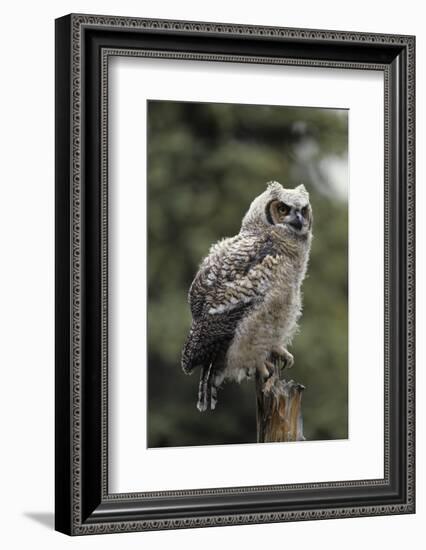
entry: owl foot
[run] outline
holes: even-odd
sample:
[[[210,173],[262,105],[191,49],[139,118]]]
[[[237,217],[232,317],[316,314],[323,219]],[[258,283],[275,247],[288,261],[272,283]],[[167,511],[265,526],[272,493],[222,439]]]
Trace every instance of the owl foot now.
[[[263,393],[268,394],[271,392],[277,380],[278,379],[274,376],[270,376],[263,384],[262,391]]]
[[[281,369],[288,368],[292,368],[294,364],[294,358],[292,354],[286,349],[282,346],[280,346],[272,349],[271,355],[273,360],[280,363]]]

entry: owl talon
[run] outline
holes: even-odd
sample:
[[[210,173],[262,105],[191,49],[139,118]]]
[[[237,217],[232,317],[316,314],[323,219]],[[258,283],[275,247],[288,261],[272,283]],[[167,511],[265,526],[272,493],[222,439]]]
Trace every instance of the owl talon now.
[[[265,381],[272,377],[274,373],[274,366],[271,362],[267,361],[266,360],[258,370],[259,374],[264,381]]]
[[[293,367],[294,365],[294,357],[291,353],[287,351],[287,354],[285,359],[283,362],[283,369],[285,368],[289,369]]]
[[[294,363],[294,356],[283,347],[281,346],[272,350],[272,356],[275,361],[279,361],[281,364],[281,368],[283,369],[287,368],[288,369],[293,367]]]
[[[268,361],[265,361],[265,366],[268,373],[267,379],[271,378],[274,374],[275,370],[275,368],[274,364]]]

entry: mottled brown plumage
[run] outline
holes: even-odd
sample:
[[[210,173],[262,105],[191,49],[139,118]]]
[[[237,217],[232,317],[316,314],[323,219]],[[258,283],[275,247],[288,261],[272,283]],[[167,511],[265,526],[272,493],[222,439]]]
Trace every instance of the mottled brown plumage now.
[[[192,316],[192,325],[182,353],[182,368],[188,375],[196,367],[201,367],[198,407],[200,411],[215,407],[217,399],[217,389],[225,379],[239,381],[254,374],[257,369],[262,376],[267,377],[271,354],[279,354],[290,367],[294,361],[287,348],[297,328],[297,322],[301,312],[301,285],[305,276],[311,243],[312,213],[308,194],[303,185],[293,189],[285,189],[277,182],[271,182],[265,191],[254,200],[243,220],[240,232],[236,236],[224,239],[212,246],[208,255],[202,263],[189,291],[189,300]]]

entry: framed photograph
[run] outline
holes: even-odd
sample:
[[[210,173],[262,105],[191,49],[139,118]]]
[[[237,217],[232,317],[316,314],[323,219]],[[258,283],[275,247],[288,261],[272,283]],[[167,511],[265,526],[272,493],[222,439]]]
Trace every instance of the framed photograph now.
[[[415,37],[406,36],[72,14],[56,20],[56,529],[70,535],[415,513],[414,380]]]

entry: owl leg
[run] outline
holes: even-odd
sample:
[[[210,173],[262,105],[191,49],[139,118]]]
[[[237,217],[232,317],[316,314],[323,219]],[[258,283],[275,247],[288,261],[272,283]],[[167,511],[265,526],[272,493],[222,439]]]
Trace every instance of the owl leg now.
[[[282,346],[277,346],[272,349],[272,356],[274,360],[279,359],[282,363],[282,368],[291,368],[294,364],[294,358],[292,354],[286,349]]]

